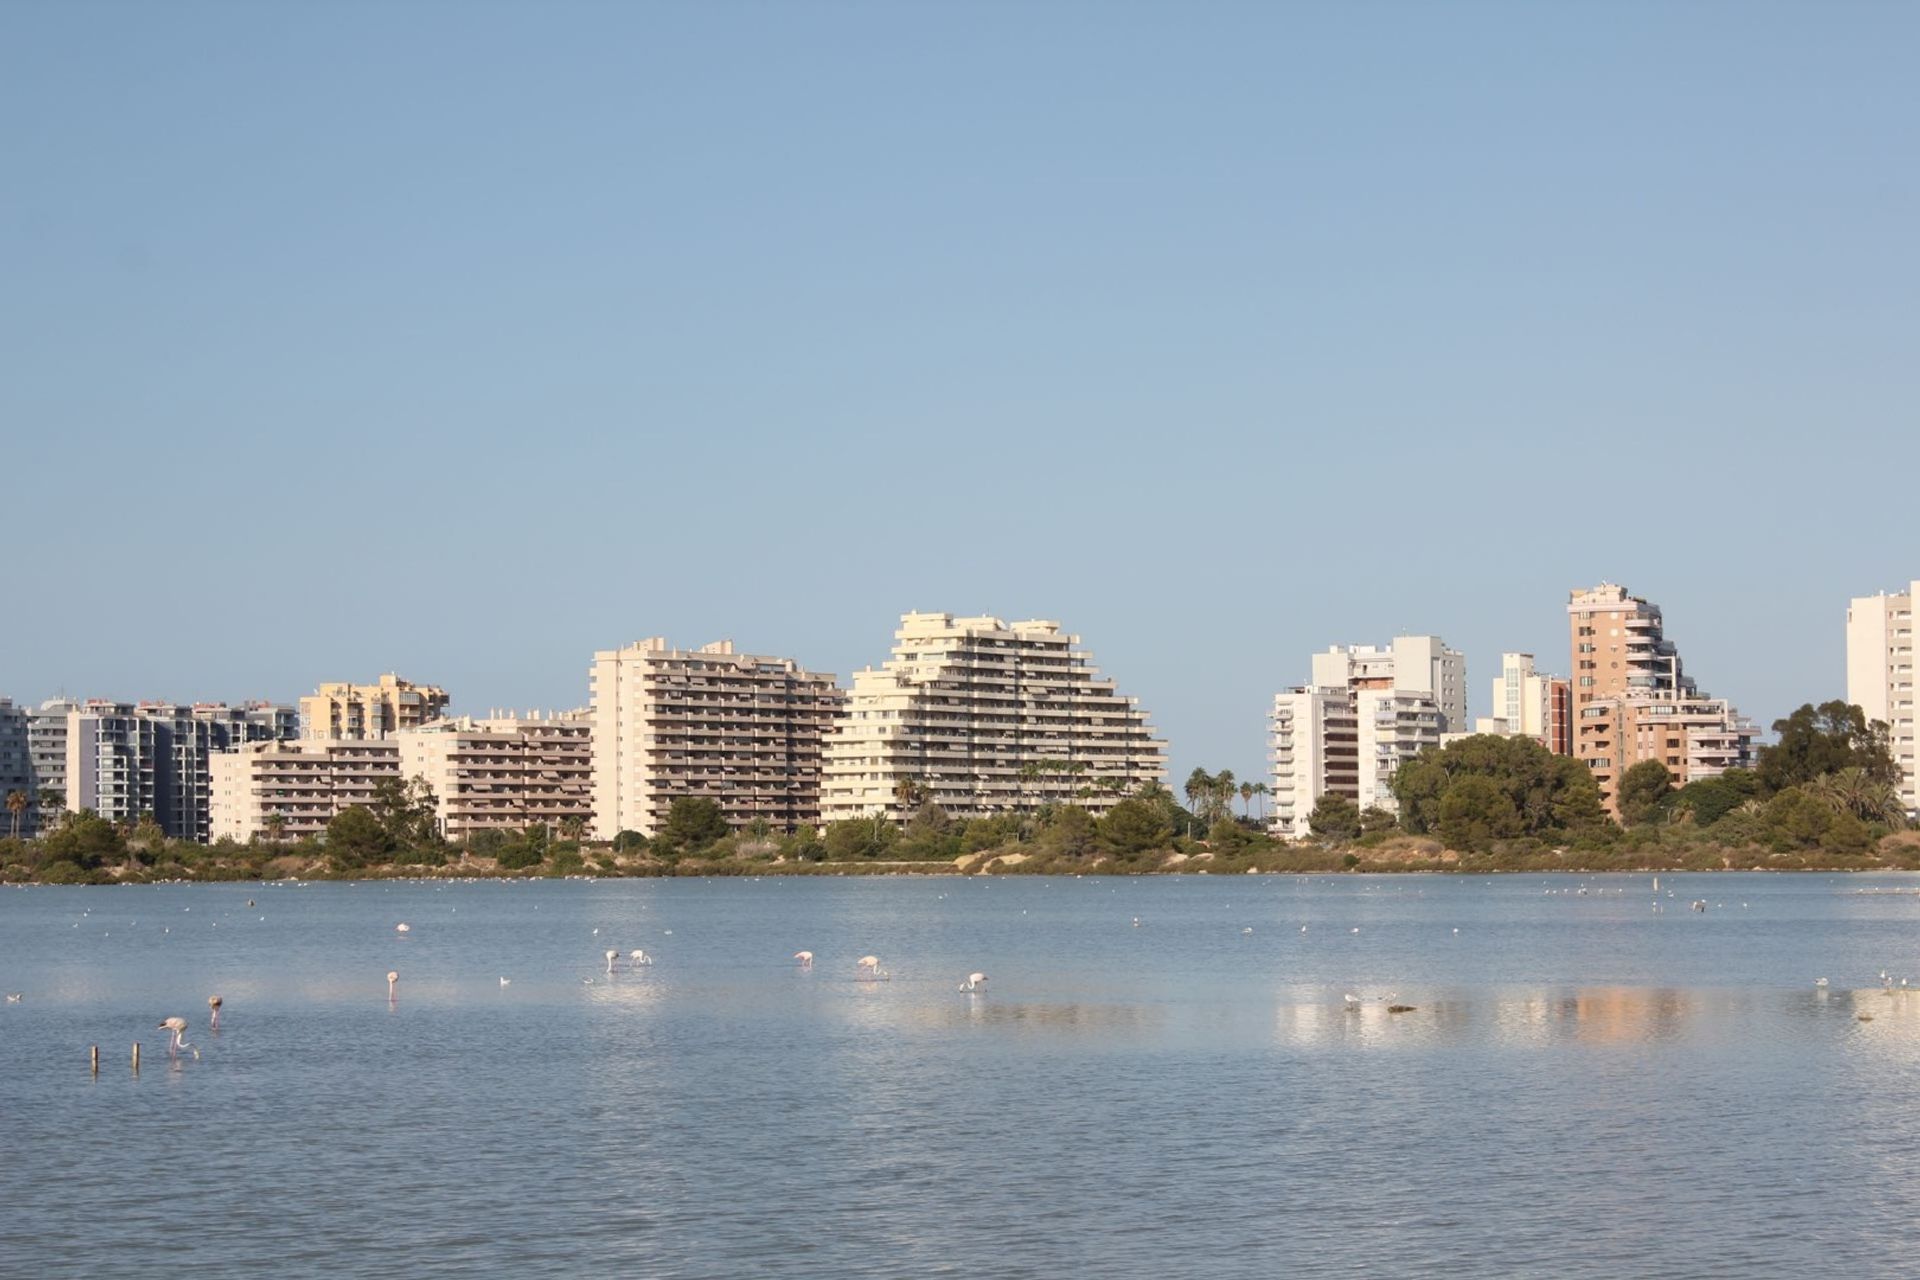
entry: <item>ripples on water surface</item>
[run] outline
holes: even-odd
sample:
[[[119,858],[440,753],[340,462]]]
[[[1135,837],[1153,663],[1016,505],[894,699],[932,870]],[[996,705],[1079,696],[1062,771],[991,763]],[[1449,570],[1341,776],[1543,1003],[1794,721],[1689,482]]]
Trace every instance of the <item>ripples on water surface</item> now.
[[[0,1009],[0,1274],[102,1275],[147,1266],[211,1275],[646,1276],[1910,1275],[1920,1182],[1920,1108],[1908,1097],[1920,1044],[1920,907],[1910,876],[1664,876],[1658,902],[1647,876],[655,881],[173,886],[0,890],[0,985],[24,998]],[[170,1063],[157,1021],[184,1014],[202,1056]],[[606,975],[602,952],[639,947],[658,963]],[[856,982],[855,958],[876,952],[893,980]],[[1880,970],[1914,979],[1914,995],[1883,993]],[[973,969],[991,975],[984,997],[955,989]],[[205,999],[225,996],[222,1030],[209,1032]]]

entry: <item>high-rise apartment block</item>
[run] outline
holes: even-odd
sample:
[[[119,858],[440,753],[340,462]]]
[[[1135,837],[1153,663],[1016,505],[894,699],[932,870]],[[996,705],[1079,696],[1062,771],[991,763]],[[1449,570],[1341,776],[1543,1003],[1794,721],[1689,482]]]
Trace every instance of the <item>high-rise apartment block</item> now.
[[[209,830],[211,838],[245,842],[259,836],[292,841],[322,835],[333,817],[348,806],[371,806],[381,781],[400,778],[400,747],[394,740],[322,740],[304,739],[253,742],[210,758]]]
[[[157,702],[130,704],[94,699],[67,706],[63,733],[65,800],[69,810],[90,810],[113,821],[132,821],[150,813],[169,838],[206,843],[210,836],[211,758],[248,742],[292,736],[295,722],[291,708],[259,703],[236,707],[215,703],[185,705]]]
[[[30,807],[34,786],[29,749],[28,716],[26,708],[15,705],[10,698],[0,697],[0,799],[9,798],[15,793],[27,798]],[[34,831],[32,812],[30,808],[17,814],[0,808],[0,833],[31,836]]]
[[[1678,785],[1733,769],[1752,767],[1757,730],[1728,701],[1704,695],[1686,674],[1675,644],[1664,636],[1661,609],[1613,584],[1571,591],[1568,605],[1573,692],[1573,754],[1591,769],[1608,812],[1617,812],[1618,779],[1634,764],[1657,759],[1668,767]]]
[[[445,719],[396,733],[390,741],[400,749],[400,771],[407,780],[422,779],[433,793],[437,821],[444,837],[458,841],[486,829],[519,831],[537,825],[556,831],[569,822],[578,822],[584,832],[592,823],[593,726],[586,710],[557,714],[495,715],[482,719]]]
[[[807,671],[791,659],[737,653],[729,640],[685,651],[656,636],[617,650],[596,652],[591,673],[592,795],[593,833],[608,840],[625,830],[655,835],[676,798],[712,798],[735,830],[759,820],[780,831],[820,821],[822,744],[846,697],[831,675]]]
[[[29,760],[34,789],[34,820],[36,833],[45,834],[61,812],[70,812],[74,807],[72,794],[67,785],[66,760],[67,723],[69,713],[80,704],[71,700],[57,697],[27,711]]]
[[[1504,653],[1501,673],[1492,683],[1493,716],[1475,720],[1476,733],[1533,738],[1556,755],[1572,755],[1571,708],[1571,683],[1563,678],[1537,674],[1532,654]]]
[[[1433,636],[1402,636],[1387,646],[1336,646],[1311,657],[1312,682],[1275,696],[1271,717],[1272,830],[1286,839],[1309,835],[1309,814],[1325,794],[1343,795],[1361,808],[1377,807],[1392,813],[1398,807],[1389,784],[1401,764],[1467,727],[1464,656]]]
[[[827,743],[821,811],[826,822],[879,814],[901,820],[929,800],[954,818],[970,818],[1067,802],[1102,814],[1140,784],[1165,781],[1166,743],[1155,738],[1146,713],[1093,666],[1091,656],[1057,622],[1037,620],[1008,623],[990,616],[958,617],[948,613],[907,613],[896,632],[892,657],[880,668],[856,672],[845,714]]]
[[[423,725],[441,716],[449,705],[449,695],[438,687],[416,685],[389,672],[373,684],[329,683],[319,685],[315,693],[300,699],[301,730],[306,737],[327,740],[376,740],[398,731]]]
[[[1910,813],[1920,809],[1920,728],[1916,728],[1915,687],[1914,602],[1920,598],[1920,581],[1910,582],[1907,592],[1856,598],[1850,602],[1847,620],[1847,701],[1862,708],[1869,720],[1883,722],[1889,727],[1892,753],[1903,774],[1899,799]]]

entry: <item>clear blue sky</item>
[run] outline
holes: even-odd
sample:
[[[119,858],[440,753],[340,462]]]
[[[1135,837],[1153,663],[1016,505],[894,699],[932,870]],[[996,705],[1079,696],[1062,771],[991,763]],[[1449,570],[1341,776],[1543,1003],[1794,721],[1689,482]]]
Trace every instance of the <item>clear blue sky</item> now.
[[[1607,577],[1659,602],[1696,676],[1763,722],[1842,689],[1845,600],[1919,575],[1920,312],[1920,7],[1901,4],[11,4],[0,6],[0,468],[10,585],[0,636],[0,693],[291,700],[319,681],[397,671],[451,688],[460,709],[584,702],[590,651],[659,632],[688,645],[722,637],[840,673],[881,660],[903,609],[1059,617],[1172,739],[1176,779],[1197,763],[1260,775],[1270,694],[1305,677],[1312,649],[1432,630],[1466,651],[1476,714],[1501,649],[1530,649],[1564,672],[1566,590]]]

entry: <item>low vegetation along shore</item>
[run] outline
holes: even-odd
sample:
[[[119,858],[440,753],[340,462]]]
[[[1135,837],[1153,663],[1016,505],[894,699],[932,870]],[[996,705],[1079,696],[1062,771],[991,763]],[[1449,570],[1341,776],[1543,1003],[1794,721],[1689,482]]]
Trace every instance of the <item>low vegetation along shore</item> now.
[[[1920,831],[1907,830],[1885,732],[1843,703],[1826,703],[1775,723],[1780,742],[1761,751],[1759,767],[1678,786],[1659,763],[1636,764],[1622,779],[1618,821],[1602,811],[1600,792],[1586,767],[1526,739],[1474,736],[1424,754],[1401,769],[1393,781],[1398,816],[1325,796],[1310,816],[1309,840],[1274,840],[1251,810],[1264,789],[1197,769],[1184,784],[1186,804],[1157,784],[1127,796],[1100,817],[1073,803],[958,822],[925,803],[903,824],[873,817],[781,834],[760,827],[732,832],[711,799],[679,799],[653,839],[626,832],[612,842],[585,842],[577,824],[484,832],[457,843],[440,838],[433,819],[433,798],[418,785],[385,787],[372,806],[343,810],[319,840],[192,843],[167,840],[150,818],[128,826],[87,813],[63,814],[39,840],[0,839],[0,880],[57,884],[442,876],[692,876],[792,874],[1055,874],[1805,870],[1920,870]]]

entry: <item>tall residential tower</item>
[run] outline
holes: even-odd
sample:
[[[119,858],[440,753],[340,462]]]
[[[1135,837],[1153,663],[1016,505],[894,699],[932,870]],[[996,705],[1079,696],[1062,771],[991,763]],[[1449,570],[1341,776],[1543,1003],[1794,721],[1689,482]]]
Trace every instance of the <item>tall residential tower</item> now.
[[[1665,637],[1661,609],[1613,584],[1603,583],[1593,588],[1572,590],[1568,605],[1573,691],[1573,754],[1590,768],[1609,812],[1617,812],[1617,784],[1626,770],[1643,761],[1658,760],[1670,770],[1677,785],[1753,765],[1756,730],[1727,700],[1705,696],[1685,673],[1676,645]]]
[[[928,801],[955,818],[971,818],[1059,803],[1079,804],[1100,815],[1141,784],[1165,781],[1166,743],[1155,738],[1146,713],[1093,666],[1092,657],[1055,621],[1006,622],[996,617],[913,612],[903,615],[892,654],[882,667],[856,673],[846,713],[826,746],[821,817],[826,821],[875,815],[901,820]]]
[[[819,821],[822,744],[844,697],[831,675],[809,672],[792,659],[736,653],[731,640],[683,651],[657,636],[617,650],[596,652],[591,673],[593,835],[608,840],[625,830],[651,836],[662,826],[674,798],[710,798],[736,830],[760,819],[780,832]]]
[[[1309,816],[1325,794],[1343,795],[1361,808],[1397,809],[1389,783],[1401,764],[1442,741],[1444,735],[1466,731],[1465,657],[1433,636],[1401,636],[1387,646],[1336,646],[1311,657],[1311,683],[1276,694],[1271,714],[1272,830],[1285,839],[1309,835]]]
[[[1914,690],[1914,602],[1920,595],[1920,580],[1915,580],[1904,593],[1855,598],[1850,603],[1847,620],[1847,701],[1862,708],[1869,720],[1883,722],[1889,726],[1892,753],[1903,774],[1899,799],[1910,813],[1920,809],[1920,760]]]

